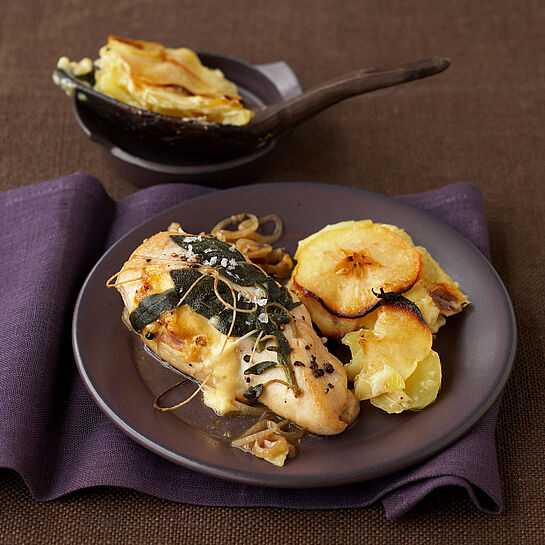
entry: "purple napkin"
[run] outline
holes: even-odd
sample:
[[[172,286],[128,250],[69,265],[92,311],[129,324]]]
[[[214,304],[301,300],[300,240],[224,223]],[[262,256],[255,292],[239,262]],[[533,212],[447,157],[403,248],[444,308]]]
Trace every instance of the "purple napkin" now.
[[[70,331],[73,308],[79,290],[90,269],[108,247],[139,222],[175,204],[214,190],[186,184],[153,186],[116,202],[109,198],[98,180],[86,174],[75,174],[58,179],[0,194],[0,251],[4,261],[0,284],[0,307],[3,328],[0,337],[0,466],[18,471],[37,500],[50,500],[81,488],[100,485],[127,487],[174,501],[211,506],[261,506],[310,509],[361,507],[382,499],[388,519],[400,516],[433,490],[445,486],[462,486],[478,508],[489,513],[499,513],[503,507],[494,439],[498,403],[463,439],[425,462],[387,477],[351,485],[315,490],[275,489],[239,484],[197,473],[174,464],[145,449],[118,430],[94,404],[78,375],[71,349]],[[445,219],[473,241],[484,253],[488,253],[488,239],[481,195],[474,185],[462,183],[429,192],[400,198]]]

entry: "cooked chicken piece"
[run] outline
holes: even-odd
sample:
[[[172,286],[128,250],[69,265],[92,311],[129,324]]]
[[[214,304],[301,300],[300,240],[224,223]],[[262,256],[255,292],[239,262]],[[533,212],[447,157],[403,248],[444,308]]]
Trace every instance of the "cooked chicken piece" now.
[[[258,400],[280,416],[293,422],[309,432],[326,435],[340,433],[355,419],[359,411],[359,404],[347,387],[347,377],[343,364],[328,351],[313,329],[309,313],[297,298],[248,261],[232,245],[204,235],[192,235],[171,228],[146,239],[135,251],[117,275],[114,282],[125,303],[124,321],[139,333],[143,342],[162,359],[200,383],[206,404],[220,414],[241,410]]]

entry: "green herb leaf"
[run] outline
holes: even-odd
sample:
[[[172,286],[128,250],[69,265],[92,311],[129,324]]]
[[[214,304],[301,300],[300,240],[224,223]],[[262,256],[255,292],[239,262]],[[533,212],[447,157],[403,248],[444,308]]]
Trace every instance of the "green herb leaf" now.
[[[193,253],[202,264],[212,264],[223,275],[241,286],[262,286],[267,293],[269,300],[276,302],[291,310],[300,303],[294,303],[287,289],[279,284],[260,269],[246,260],[242,253],[237,250],[233,245],[219,240],[214,237],[199,235],[171,235],[171,240],[179,246]]]
[[[211,321],[212,325],[221,332],[225,334],[229,332],[233,318],[233,311],[225,306],[217,297],[214,290],[214,278],[210,276],[205,276],[198,271],[192,269],[170,270],[171,279],[183,298],[183,304],[187,304],[196,312]],[[236,313],[235,322],[232,333],[233,336],[240,337],[255,328],[256,313]],[[232,293],[224,282],[218,281],[217,290],[223,300],[232,304]],[[237,309],[252,309],[253,305],[237,300]],[[190,293],[185,294],[190,287]]]
[[[243,395],[246,399],[252,403],[256,403],[263,391],[264,385],[262,384],[258,384],[258,385],[250,387]]]
[[[264,308],[258,308],[250,312],[236,313],[233,324],[233,310],[227,307],[220,299],[233,305],[231,289],[223,282],[218,282],[217,287],[218,297],[214,290],[214,280],[210,275],[193,285],[202,273],[195,269],[174,270],[170,272],[172,278],[183,299],[184,304],[188,304],[194,311],[207,318],[214,327],[226,335],[230,331],[233,336],[239,337],[256,329],[266,335],[273,335],[276,341],[279,365],[283,367],[288,382],[296,393],[300,392],[290,360],[290,346],[280,327],[293,321],[290,311],[301,303],[293,301],[289,291],[253,264],[245,260],[244,256],[232,245],[210,236],[200,235],[171,235],[172,241],[194,255],[196,261],[205,266],[213,267],[225,278],[240,286],[260,288],[268,302]],[[237,300],[236,307],[240,309],[252,310],[253,305]],[[257,347],[257,351],[262,351],[266,343],[259,342]],[[262,313],[266,314],[266,321],[259,319]],[[190,287],[190,292],[184,295]]]
[[[179,301],[179,294],[177,288],[172,288],[162,292],[150,295],[144,298],[133,312],[129,315],[129,320],[131,324],[136,331],[140,331],[148,324],[158,319],[160,315],[175,308]]]
[[[276,366],[278,364],[274,361],[266,360],[268,361],[263,361],[256,364],[250,367],[244,371],[244,375],[259,375],[268,369]]]

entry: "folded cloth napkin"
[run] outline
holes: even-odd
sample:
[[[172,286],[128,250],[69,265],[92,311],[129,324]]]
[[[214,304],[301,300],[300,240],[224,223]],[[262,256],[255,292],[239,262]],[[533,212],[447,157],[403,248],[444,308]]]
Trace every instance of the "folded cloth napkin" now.
[[[476,506],[488,513],[500,513],[502,501],[494,438],[498,402],[464,438],[425,462],[380,479],[322,490],[272,489],[236,483],[197,473],[172,463],[145,449],[118,430],[102,413],[91,399],[78,375],[71,349],[70,333],[73,308],[79,289],[92,266],[109,246],[139,222],[175,204],[214,190],[189,184],[164,185],[147,188],[116,202],[109,198],[98,180],[87,174],[75,174],[55,180],[6,192],[0,195],[0,251],[3,258],[0,287],[0,310],[3,324],[0,339],[0,466],[18,471],[37,500],[50,500],[81,488],[100,485],[127,487],[174,501],[211,506],[263,506],[306,509],[361,507],[382,499],[388,519],[400,516],[437,487],[456,486],[465,488]],[[481,195],[475,186],[463,182],[430,192],[400,198],[447,221],[474,242],[484,253],[488,253],[488,239]]]

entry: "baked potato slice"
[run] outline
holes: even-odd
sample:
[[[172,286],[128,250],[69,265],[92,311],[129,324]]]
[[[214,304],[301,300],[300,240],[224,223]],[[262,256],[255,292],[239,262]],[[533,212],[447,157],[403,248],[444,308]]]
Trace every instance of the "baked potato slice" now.
[[[344,222],[327,227],[300,242],[295,257],[297,264],[292,275],[293,284],[313,298],[330,314],[342,318],[356,319],[363,316],[377,306],[380,300],[377,294],[381,291],[398,293],[407,291],[419,280],[422,264],[420,255],[411,244],[390,229],[369,220]],[[317,324],[320,319],[313,315],[313,319]]]
[[[381,224],[391,230],[415,247],[422,257],[422,272],[419,280],[404,296],[411,300],[417,305],[434,334],[446,323],[446,317],[459,313],[469,304],[469,299],[460,289],[458,283],[442,268],[425,247],[415,245],[409,234],[395,225],[387,224]]]
[[[107,44],[100,49],[99,58],[95,62],[95,90],[103,94],[135,107],[165,115],[241,126],[247,124],[253,115],[252,111],[244,107],[236,85],[227,79],[221,71],[204,66],[195,52],[187,48],[168,48],[158,43],[113,36],[109,36]]]
[[[457,282],[453,280],[424,247],[416,245],[416,250],[422,255],[422,273],[419,280],[404,296],[415,303],[421,311],[432,332],[436,333],[446,322],[445,317],[451,316],[460,312],[469,304],[468,296],[461,291]]]
[[[376,319],[371,327],[350,333],[343,338],[342,342],[350,347],[353,359],[346,365],[347,377],[354,382],[354,391],[358,400],[370,399],[386,393],[402,390],[406,387],[405,381],[413,374],[419,362],[426,358],[431,349],[433,340],[432,333],[415,304],[403,297],[384,293],[381,306],[369,315],[368,319]]]
[[[426,407],[436,400],[441,384],[442,373],[441,368],[440,358],[436,351],[430,350],[427,356],[417,364],[415,371],[405,380],[405,388],[398,390],[389,392],[370,399],[370,403],[390,414],[394,413],[398,414],[406,410],[418,410]]]

